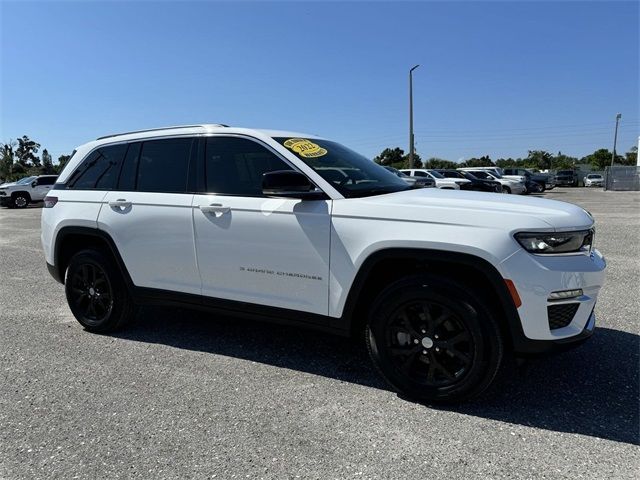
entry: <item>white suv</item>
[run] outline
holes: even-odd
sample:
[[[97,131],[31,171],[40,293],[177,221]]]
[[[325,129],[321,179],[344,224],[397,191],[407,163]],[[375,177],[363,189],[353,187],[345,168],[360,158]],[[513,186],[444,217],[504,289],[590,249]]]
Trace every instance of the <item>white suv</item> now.
[[[106,332],[123,327],[141,304],[180,305],[303,325],[345,335],[363,335],[376,367],[393,387],[409,396],[426,401],[459,401],[477,395],[489,386],[501,366],[505,352],[526,355],[577,345],[592,334],[595,325],[594,306],[604,279],[605,260],[593,247],[593,218],[579,206],[550,200],[433,189],[411,189],[404,181],[368,159],[335,142],[306,134],[203,125],[151,130],[104,137],[79,147],[46,200],[42,216],[42,242],[49,270],[64,285],[69,306],[77,320],[90,332]]]
[[[43,175],[39,176],[33,176],[25,177],[15,182],[0,184],[0,205],[12,208],[25,208],[31,203],[42,202],[49,191],[53,186],[57,179],[57,175]]]

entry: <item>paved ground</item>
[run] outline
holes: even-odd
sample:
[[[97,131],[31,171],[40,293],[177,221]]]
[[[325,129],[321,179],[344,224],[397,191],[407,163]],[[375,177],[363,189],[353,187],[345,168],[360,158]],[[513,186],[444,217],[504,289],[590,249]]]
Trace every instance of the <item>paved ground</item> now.
[[[62,287],[47,275],[39,242],[40,208],[0,211],[0,478],[439,478],[443,477],[632,478],[640,466],[638,398],[640,219],[640,194],[581,189],[558,189],[547,196],[577,203],[594,213],[598,227],[596,242],[609,261],[608,281],[597,308],[599,327],[593,340],[578,350],[532,364],[527,372],[512,376],[492,394],[474,404],[450,409],[436,409],[405,401],[387,389],[372,371],[364,352],[347,341],[315,333],[236,320],[207,318],[194,312],[163,309],[143,309],[134,327],[115,337],[87,334],[72,318],[66,306]]]

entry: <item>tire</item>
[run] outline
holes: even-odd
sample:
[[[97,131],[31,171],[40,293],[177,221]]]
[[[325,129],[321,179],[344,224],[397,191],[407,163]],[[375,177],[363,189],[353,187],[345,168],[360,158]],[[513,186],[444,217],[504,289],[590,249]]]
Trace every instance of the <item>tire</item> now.
[[[111,256],[101,250],[93,249],[86,249],[78,252],[72,257],[66,272],[65,281],[65,292],[70,309],[77,320],[88,331],[99,333],[105,333],[115,331],[123,327],[135,316],[137,309],[132,300],[121,274]]]
[[[503,193],[510,194],[512,193],[511,188],[507,186],[503,186]]]
[[[30,201],[30,199],[28,195],[23,193],[17,193],[12,196],[12,207],[15,208],[25,208],[29,205]]]
[[[429,403],[457,403],[478,396],[490,386],[502,364],[504,343],[499,327],[485,304],[469,292],[469,288],[444,277],[433,275],[420,275],[399,280],[382,291],[373,303],[369,313],[365,336],[368,351],[374,364],[381,375],[395,390],[412,399]]]

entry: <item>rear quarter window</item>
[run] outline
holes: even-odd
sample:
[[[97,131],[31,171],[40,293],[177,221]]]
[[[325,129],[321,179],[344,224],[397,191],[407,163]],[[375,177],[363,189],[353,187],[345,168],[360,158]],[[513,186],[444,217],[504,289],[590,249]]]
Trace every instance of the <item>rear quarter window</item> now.
[[[91,153],[71,175],[67,183],[67,188],[75,190],[111,190],[115,188],[122,161],[127,148],[127,144],[121,144],[109,146],[101,147]]]

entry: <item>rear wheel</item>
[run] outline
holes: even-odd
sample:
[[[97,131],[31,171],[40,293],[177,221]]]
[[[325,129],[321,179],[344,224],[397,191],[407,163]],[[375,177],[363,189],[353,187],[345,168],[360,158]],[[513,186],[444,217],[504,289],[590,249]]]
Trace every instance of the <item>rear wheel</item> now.
[[[102,333],[116,330],[122,327],[134,317],[137,309],[132,301],[119,271],[111,258],[101,250],[88,249],[79,252],[72,257],[66,273],[65,284],[66,297],[70,308],[76,319],[89,331]]]
[[[26,208],[29,204],[29,200],[30,200],[28,195],[23,193],[18,193],[13,195],[12,200],[12,206],[15,208]]]
[[[421,401],[446,403],[463,401],[479,395],[491,384],[501,365],[503,353],[503,340],[498,326],[484,303],[469,293],[465,286],[440,276],[423,275],[403,279],[391,285],[382,292],[372,306],[366,331],[366,341],[371,358],[379,371],[391,386],[407,396]]]

